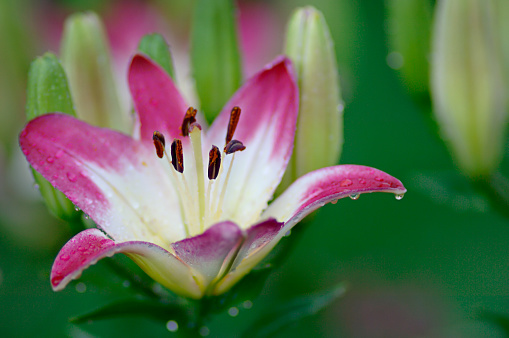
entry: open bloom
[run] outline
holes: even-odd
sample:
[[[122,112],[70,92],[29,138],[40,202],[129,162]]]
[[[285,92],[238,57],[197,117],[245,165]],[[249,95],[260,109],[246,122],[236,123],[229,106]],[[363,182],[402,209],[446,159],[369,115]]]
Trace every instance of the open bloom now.
[[[195,110],[187,106],[170,78],[160,67],[142,55],[135,55],[129,70],[129,84],[139,122],[133,136],[107,129],[92,126],[72,117],[58,113],[41,116],[29,122],[20,135],[20,145],[30,164],[95,221],[101,229],[88,229],[76,235],[61,249],[52,268],[51,281],[54,290],[61,290],[73,279],[78,278],[83,270],[100,259],[120,252],[127,255],[155,280],[178,294],[193,298],[224,293],[254,267],[298,221],[320,206],[346,196],[356,197],[359,193],[379,191],[401,195],[406,191],[400,181],[376,169],[361,166],[347,165],[325,168],[309,173],[296,181],[272,203],[268,203],[284,172],[292,152],[298,108],[298,91],[290,60],[280,57],[244,84],[231,99],[207,132],[196,123]],[[170,148],[164,140],[173,140]]]

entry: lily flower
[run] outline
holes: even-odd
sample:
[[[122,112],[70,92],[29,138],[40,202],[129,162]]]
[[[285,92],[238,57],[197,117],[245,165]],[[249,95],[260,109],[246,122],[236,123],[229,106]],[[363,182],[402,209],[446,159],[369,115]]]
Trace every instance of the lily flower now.
[[[399,180],[377,169],[354,165],[328,167],[309,173],[297,180],[281,195],[268,206],[269,201],[281,179],[292,152],[298,109],[298,91],[291,63],[287,58],[279,57],[249,80],[237,91],[207,131],[196,122],[196,110],[188,106],[165,71],[144,55],[136,55],[131,62],[128,79],[138,118],[137,131],[131,136],[109,129],[96,127],[64,114],[48,114],[30,121],[20,135],[20,145],[30,164],[96,222],[100,229],[87,229],[76,235],[59,252],[51,271],[51,285],[55,291],[62,290],[70,281],[79,277],[83,270],[103,258],[119,253],[126,254],[156,281],[180,295],[197,299],[207,295],[217,295],[227,291],[261,261],[286,233],[305,216],[326,203],[348,196],[354,198],[365,192],[389,192],[400,196],[407,191]]]

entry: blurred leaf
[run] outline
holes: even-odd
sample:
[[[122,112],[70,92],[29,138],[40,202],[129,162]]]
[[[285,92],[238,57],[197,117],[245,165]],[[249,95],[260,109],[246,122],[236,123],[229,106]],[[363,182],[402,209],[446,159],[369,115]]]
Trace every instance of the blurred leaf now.
[[[454,171],[444,171],[442,172],[424,173],[424,172],[415,174],[409,181],[415,190],[420,191],[432,199],[435,203],[449,206],[458,211],[469,211],[486,212],[490,209],[490,204],[483,194],[479,193],[465,177]]]
[[[208,299],[205,307],[212,312],[219,313],[231,307],[238,306],[246,301],[251,301],[258,297],[264,286],[267,278],[273,271],[272,267],[269,267],[253,270],[250,274],[245,277],[229,291],[222,295]]]
[[[195,7],[191,40],[191,59],[192,73],[196,83],[196,87],[202,109],[208,122],[212,122],[223,106],[240,85],[241,81],[241,65],[234,14],[235,10],[231,0],[198,0]]]
[[[144,36],[141,40],[138,47],[139,51],[140,51],[147,55],[158,64],[175,80],[174,71],[172,57],[170,52],[169,47],[165,40],[160,34],[155,33],[153,34],[149,34]]]
[[[328,290],[316,293],[310,295],[297,297],[287,302],[280,305],[257,320],[244,333],[244,337],[265,337],[274,334],[284,328],[302,319],[317,313],[338,298],[344,294],[346,290],[344,284],[341,283]]]
[[[178,322],[187,322],[187,317],[186,312],[183,307],[175,304],[167,304],[141,299],[129,299],[114,302],[91,312],[70,319],[71,323],[78,324],[95,320],[101,320],[124,316],[145,316],[163,321],[174,320]]]

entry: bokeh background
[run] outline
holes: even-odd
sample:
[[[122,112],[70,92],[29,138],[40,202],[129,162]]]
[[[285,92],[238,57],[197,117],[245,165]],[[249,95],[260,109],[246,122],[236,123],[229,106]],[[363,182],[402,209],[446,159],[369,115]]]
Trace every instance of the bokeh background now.
[[[277,336],[378,337],[504,337],[503,325],[509,317],[509,220],[495,209],[488,199],[473,189],[467,178],[460,173],[436,131],[426,90],[419,97],[410,93],[398,70],[403,60],[393,52],[393,26],[389,20],[388,0],[281,0],[277,1],[239,1],[239,15],[246,73],[251,73],[282,50],[286,22],[294,7],[311,4],[323,12],[334,38],[345,105],[344,122],[345,141],[340,163],[369,165],[400,178],[409,191],[401,202],[386,194],[363,195],[357,200],[344,199],[335,205],[326,205],[305,229],[283,265],[270,276],[262,292],[249,309],[241,307],[237,316],[219,315],[209,324],[210,336],[237,336],[258,316],[283,300],[328,288],[342,281],[347,282],[348,292],[326,309],[280,332]],[[73,11],[93,9],[99,13],[106,24],[119,74],[125,73],[130,54],[143,34],[156,31],[166,36],[184,76],[193,1],[56,1],[2,0],[0,6],[0,333],[4,337],[46,336],[59,337],[170,335],[165,325],[150,318],[130,317],[95,321],[78,325],[70,323],[68,319],[130,295],[130,285],[112,272],[105,259],[91,268],[62,292],[53,293],[49,281],[50,268],[57,252],[70,236],[70,230],[46,212],[17,145],[17,136],[24,123],[24,105],[28,65],[33,58],[49,50],[57,53],[64,18]],[[502,164],[501,171],[509,173],[507,160]],[[422,30],[429,33],[430,27],[423,24]]]

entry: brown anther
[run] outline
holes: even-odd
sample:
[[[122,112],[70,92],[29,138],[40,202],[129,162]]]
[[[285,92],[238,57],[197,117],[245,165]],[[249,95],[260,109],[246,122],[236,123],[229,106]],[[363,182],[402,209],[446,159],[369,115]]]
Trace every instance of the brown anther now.
[[[171,145],[171,161],[174,168],[177,172],[183,173],[184,169],[183,156],[183,152],[182,141],[179,139],[174,139],[174,140]]]
[[[218,147],[213,145],[209,153],[208,175],[209,180],[214,180],[217,178],[219,171],[221,163],[221,156],[220,151]]]
[[[186,112],[186,113],[181,126],[181,135],[185,137],[189,135],[189,129],[192,124],[196,122],[196,118],[197,110],[190,106]]]
[[[224,150],[226,154],[231,154],[238,151],[242,151],[246,148],[241,141],[236,140],[232,140],[225,146]]]
[[[225,141],[225,145],[227,145],[233,138],[233,136],[240,118],[241,110],[238,106],[235,106],[232,110],[230,114],[230,117]]]
[[[158,131],[154,131],[153,135],[153,139],[154,145],[156,149],[156,153],[159,158],[163,158],[164,154],[165,146],[165,139],[163,134]]]

